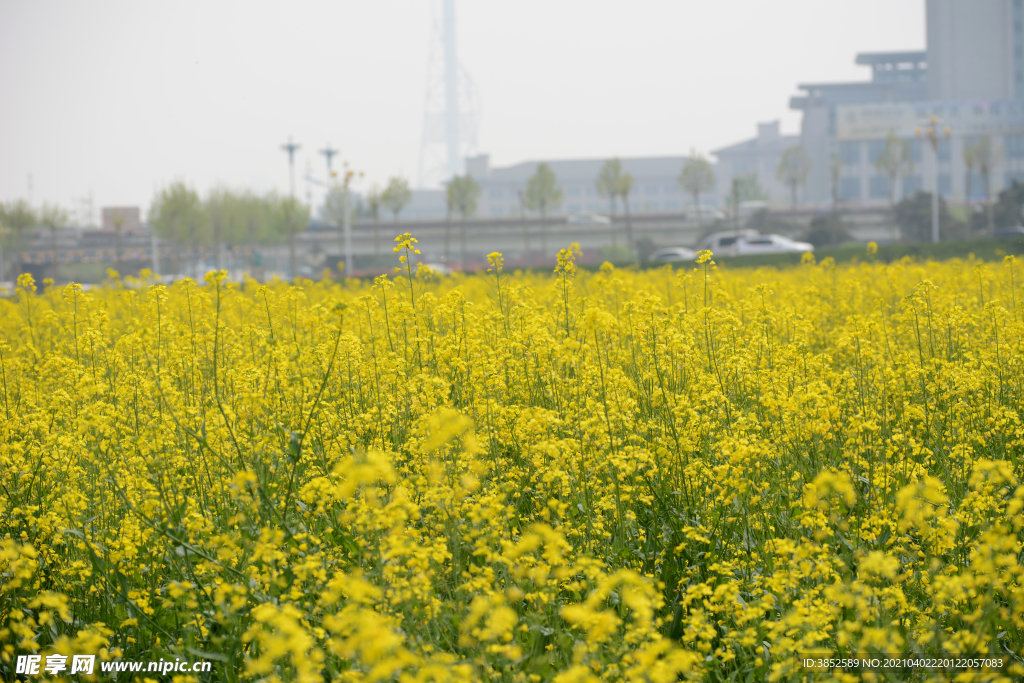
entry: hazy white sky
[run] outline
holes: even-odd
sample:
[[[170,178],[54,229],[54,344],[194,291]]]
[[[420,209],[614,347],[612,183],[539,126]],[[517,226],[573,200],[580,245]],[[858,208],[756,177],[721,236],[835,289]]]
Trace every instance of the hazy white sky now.
[[[95,205],[147,205],[157,188],[179,178],[204,192],[214,185],[288,191],[287,156],[278,148],[290,135],[303,146],[296,163],[300,179],[310,159],[316,176],[323,177],[324,159],[315,152],[330,140],[349,164],[367,174],[363,186],[400,173],[416,183],[435,0],[241,2],[0,0],[0,200],[27,196],[31,174],[34,202],[56,201],[75,209],[80,198],[93,194]],[[683,154],[692,147],[705,152],[753,136],[757,122],[781,119],[784,132],[798,132],[800,117],[787,106],[799,82],[868,80],[869,71],[852,63],[856,52],[924,48],[924,0],[619,0],[456,0],[459,57],[474,80],[482,106],[477,150],[492,154],[492,164],[505,165],[529,159]]]

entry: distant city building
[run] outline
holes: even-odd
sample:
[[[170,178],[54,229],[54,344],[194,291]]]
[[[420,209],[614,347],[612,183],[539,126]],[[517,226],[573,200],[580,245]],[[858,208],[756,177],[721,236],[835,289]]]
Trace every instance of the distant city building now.
[[[831,170],[834,158],[841,166],[837,193],[842,201],[868,204],[889,202],[891,180],[875,167],[890,133],[909,142],[913,167],[896,181],[893,194],[896,201],[918,190],[935,191],[950,199],[964,201],[968,183],[964,147],[986,136],[992,141],[993,165],[989,180],[992,197],[1015,179],[1024,181],[1024,2],[1020,0],[989,0],[969,3],[952,0],[926,0],[927,51],[858,54],[856,62],[872,68],[872,78],[869,82],[801,84],[804,94],[791,99],[790,106],[803,112],[800,140],[812,161],[812,172],[803,193],[804,202],[824,205],[831,201],[833,186]],[[932,116],[938,117],[941,130],[948,126],[950,135],[939,142],[936,154],[918,132]],[[975,168],[970,178],[971,199],[984,198],[984,182]]]
[[[999,100],[1024,99],[1024,21],[1022,0],[992,0],[965,2],[961,0],[928,0],[926,6],[928,81],[928,99],[934,101]]]
[[[633,187],[628,199],[631,213],[670,213],[682,211],[691,201],[679,189],[678,178],[687,157],[681,156],[621,158],[623,171],[633,176]],[[525,190],[528,181],[542,161],[528,161],[506,167],[490,167],[488,154],[466,159],[466,170],[482,188],[477,215],[484,217],[516,216],[520,214],[519,193]],[[575,160],[545,160],[555,174],[564,194],[562,204],[550,212],[554,215],[608,214],[611,208],[609,199],[600,197],[596,185],[597,176],[607,159],[579,159]],[[615,209],[620,215],[624,208],[619,200]],[[709,204],[713,204],[713,198],[709,197]]]
[[[719,205],[724,205],[731,189],[733,178],[751,174],[756,176],[770,203],[781,204],[789,202],[789,189],[778,180],[776,172],[783,153],[786,148],[800,144],[800,137],[796,135],[781,135],[779,121],[758,124],[758,134],[755,138],[713,151],[712,154],[717,160],[715,191]]]
[[[678,178],[687,158],[683,156],[621,158],[623,171],[633,176],[633,186],[629,198],[630,213],[638,214],[683,212],[693,201],[679,190]],[[528,161],[506,167],[491,167],[489,154],[482,154],[465,158],[465,170],[482,187],[475,216],[482,218],[519,216],[521,211],[519,193],[525,191],[528,181],[542,161]],[[581,159],[577,160],[545,160],[553,171],[564,194],[562,204],[549,210],[549,215],[609,214],[611,201],[601,197],[596,188],[597,176],[607,159]],[[412,202],[403,211],[402,216],[421,220],[442,219],[446,214],[445,190],[414,190]],[[716,203],[713,193],[701,202],[711,207]],[[617,200],[615,210],[620,216],[623,212],[622,201]]]
[[[400,215],[402,219],[419,220],[444,219],[446,213],[446,201],[445,190],[421,189],[413,189],[412,194],[412,199],[409,205],[405,207]],[[388,214],[387,209],[382,209],[381,222],[391,220],[392,216]]]
[[[927,75],[926,52],[906,52],[857,54],[856,63],[872,67],[872,80],[868,82],[802,84],[798,86],[806,94],[791,98],[790,107],[804,111],[800,140],[812,163],[811,174],[802,193],[806,203],[826,203],[832,200],[832,158],[838,156],[843,162],[839,187],[839,198],[848,201],[889,201],[888,178],[878,176],[873,165],[889,132],[884,111],[905,112],[903,105],[927,100]],[[898,133],[911,141],[911,156],[916,168],[902,183],[896,198],[922,188],[921,145],[912,128]],[[868,120],[873,118],[882,123],[878,128],[856,132],[848,125],[840,126],[841,118],[846,125],[853,119]],[[916,123],[913,112],[910,117]]]
[[[140,207],[102,207],[102,228],[105,230],[116,230],[116,220],[121,220],[121,228],[122,232],[135,232],[141,229]]]

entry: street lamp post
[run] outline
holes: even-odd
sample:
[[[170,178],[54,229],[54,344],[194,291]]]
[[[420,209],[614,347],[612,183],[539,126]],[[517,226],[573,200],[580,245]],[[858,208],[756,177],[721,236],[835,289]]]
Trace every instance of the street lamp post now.
[[[942,139],[948,139],[950,135],[950,126],[942,126],[940,135],[940,120],[932,114],[923,128],[919,127],[916,131],[917,136],[924,136],[931,144],[933,152],[933,186],[931,211],[932,225],[932,243],[939,243],[939,208],[938,197],[939,193],[938,182],[938,161],[937,144]]]
[[[289,244],[289,279],[295,278],[296,263],[295,262],[295,248],[291,212],[295,207],[291,205],[287,209],[285,217],[287,225]],[[294,169],[294,158],[295,152],[302,146],[293,142],[291,136],[286,144],[281,145],[281,149],[287,152],[289,160],[290,199],[294,205],[295,186]]]
[[[294,198],[295,189],[294,166],[294,156],[296,151],[301,148],[301,145],[294,143],[290,136],[287,143],[281,145],[281,149],[287,152],[289,160],[290,184],[290,197]]]

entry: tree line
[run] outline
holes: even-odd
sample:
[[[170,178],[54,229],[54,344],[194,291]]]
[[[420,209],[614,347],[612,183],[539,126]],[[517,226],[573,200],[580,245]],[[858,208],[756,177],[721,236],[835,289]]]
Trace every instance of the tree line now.
[[[525,218],[532,213],[539,216],[541,224],[541,254],[548,255],[548,217],[551,211],[558,209],[564,200],[564,189],[559,185],[556,173],[549,164],[542,162],[517,192],[523,224],[524,253],[527,261],[532,260],[533,253],[529,230]],[[629,199],[634,187],[634,177],[624,169],[620,158],[605,160],[595,180],[595,188],[600,196],[609,202],[610,231],[614,249],[617,245],[616,217],[618,201],[622,204],[626,233],[626,246],[631,256],[635,254],[636,247],[632,227]],[[453,218],[459,217],[462,267],[466,268],[467,221],[476,213],[481,187],[469,173],[455,176],[446,184],[446,227],[444,245],[444,257],[447,264],[451,258],[451,237]],[[711,163],[703,156],[694,151],[684,164],[677,179],[680,188],[694,200],[699,224],[701,221],[701,198],[714,188],[714,172]]]
[[[204,249],[211,246],[216,267],[221,267],[223,250],[244,252],[249,262],[258,266],[258,246],[289,243],[292,273],[295,265],[295,235],[309,224],[309,208],[297,200],[272,192],[263,194],[219,188],[213,189],[204,197],[183,182],[174,182],[157,191],[150,206],[148,224],[171,251],[169,273],[179,273],[189,263],[195,263]],[[41,227],[48,233],[53,259],[53,278],[59,278],[60,256],[58,234],[68,226],[68,211],[56,204],[47,203],[35,208],[23,198],[0,204],[0,237],[5,259],[10,260],[29,247],[34,230]],[[113,222],[115,249],[115,268],[123,269],[122,244],[124,236],[124,219],[116,215]]]
[[[151,202],[148,219],[151,228],[172,250],[170,272],[180,273],[184,263],[196,263],[202,247],[213,247],[214,266],[220,269],[223,249],[243,251],[253,267],[259,265],[258,246],[286,243],[289,247],[289,265],[292,273],[296,271],[295,236],[307,227],[310,219],[309,207],[293,197],[284,197],[275,192],[260,194],[249,191],[235,191],[224,188],[214,188],[204,198],[183,182],[174,182],[158,191]]]

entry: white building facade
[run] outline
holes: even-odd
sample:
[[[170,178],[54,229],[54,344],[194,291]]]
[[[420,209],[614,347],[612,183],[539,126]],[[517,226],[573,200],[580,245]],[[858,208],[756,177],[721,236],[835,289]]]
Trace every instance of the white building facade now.
[[[978,168],[968,172],[963,153],[970,143],[988,137],[993,153],[988,192],[993,198],[1014,180],[1024,181],[1024,0],[980,0],[972,3],[953,0],[926,0],[928,50],[858,54],[856,62],[871,68],[872,78],[868,82],[800,84],[804,94],[791,98],[791,107],[803,111],[800,142],[812,159],[812,172],[803,195],[806,203],[825,206],[831,202],[833,187],[832,168],[834,159],[841,165],[837,190],[841,202],[878,205],[889,202],[891,188],[896,201],[919,190],[937,191],[949,201],[971,201],[985,198],[985,186]],[[890,189],[890,179],[874,165],[891,133],[910,143],[911,164]],[[935,150],[921,133],[933,116],[939,121],[940,140]]]

